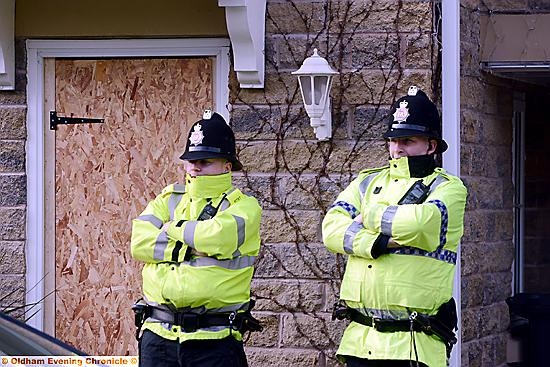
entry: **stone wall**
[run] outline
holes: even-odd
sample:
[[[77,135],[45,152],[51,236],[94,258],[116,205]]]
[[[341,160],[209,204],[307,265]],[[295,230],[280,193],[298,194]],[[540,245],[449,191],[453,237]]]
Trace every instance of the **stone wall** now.
[[[461,1],[461,175],[469,190],[466,217],[465,233],[462,244],[462,367],[483,366],[504,366],[506,361],[507,330],[509,323],[509,312],[505,301],[512,293],[512,266],[514,255],[513,232],[513,204],[514,190],[512,180],[513,99],[514,91],[521,91],[525,86],[521,83],[489,75],[480,69],[480,16],[493,11],[503,10],[522,11],[529,8],[531,1]]]
[[[25,299],[25,278],[26,266],[24,252],[25,243],[26,191],[25,154],[26,124],[25,69],[23,44],[19,43],[17,47],[17,64],[16,91],[0,91],[0,310],[8,310],[23,306]]]

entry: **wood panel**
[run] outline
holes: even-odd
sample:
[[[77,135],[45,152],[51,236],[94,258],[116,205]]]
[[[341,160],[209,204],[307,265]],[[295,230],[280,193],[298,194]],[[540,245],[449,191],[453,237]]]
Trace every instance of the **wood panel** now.
[[[131,259],[129,248],[131,221],[166,184],[181,181],[183,171],[179,155],[184,151],[188,127],[202,115],[202,109],[211,108],[213,102],[212,81],[212,61],[207,58],[183,59],[56,60],[56,108],[59,115],[81,117],[98,117],[106,119],[104,124],[91,124],[59,126],[56,135],[55,189],[56,193],[56,336],[93,355],[132,355],[137,353],[131,304],[139,296],[141,283],[140,265]]]

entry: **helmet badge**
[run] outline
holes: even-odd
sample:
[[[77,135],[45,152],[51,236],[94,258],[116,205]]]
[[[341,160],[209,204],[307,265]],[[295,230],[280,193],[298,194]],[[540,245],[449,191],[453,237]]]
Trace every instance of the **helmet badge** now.
[[[405,101],[401,101],[399,104],[399,109],[398,107],[393,115],[394,117],[394,121],[401,122],[405,122],[410,115],[407,107],[409,102]]]
[[[203,143],[202,142],[204,137],[201,124],[196,124],[193,131],[190,136],[189,140],[191,144],[196,146]]]

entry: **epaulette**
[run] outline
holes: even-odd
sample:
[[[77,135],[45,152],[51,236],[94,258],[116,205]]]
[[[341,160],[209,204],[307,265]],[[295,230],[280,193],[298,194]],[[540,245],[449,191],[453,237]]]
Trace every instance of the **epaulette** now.
[[[231,204],[233,204],[239,201],[244,197],[246,196],[245,194],[240,191],[240,189],[236,188],[235,188],[230,192],[229,192],[226,198]]]
[[[166,186],[162,191],[161,194],[163,196],[174,193],[177,194],[181,194],[185,193],[185,185],[176,183]]]

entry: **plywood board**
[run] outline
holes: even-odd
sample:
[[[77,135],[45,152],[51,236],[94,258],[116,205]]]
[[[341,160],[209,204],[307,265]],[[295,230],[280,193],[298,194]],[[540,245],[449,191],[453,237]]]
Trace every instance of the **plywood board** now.
[[[56,108],[59,115],[79,117],[105,118],[105,123],[59,126],[56,134],[55,196],[56,200],[55,222],[56,226],[56,336],[93,355],[137,355],[131,303],[139,297],[141,282],[141,265],[131,259],[129,245],[131,222],[166,184],[182,181],[183,170],[179,156],[185,147],[188,127],[202,115],[202,109],[211,108],[213,102],[212,81],[212,61],[206,57],[181,59],[56,60]]]

